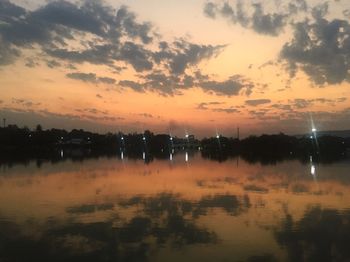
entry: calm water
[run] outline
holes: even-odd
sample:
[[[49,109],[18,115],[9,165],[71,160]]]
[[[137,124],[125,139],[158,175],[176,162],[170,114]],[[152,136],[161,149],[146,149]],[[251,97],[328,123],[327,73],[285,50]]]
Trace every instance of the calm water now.
[[[171,160],[156,160],[148,164],[141,160],[105,158],[75,162],[68,160],[54,164],[45,163],[38,167],[35,162],[25,166],[0,167],[0,261],[215,261],[350,261],[350,160],[329,165],[303,164],[297,161],[287,161],[276,165],[264,166],[257,164],[249,164],[240,159],[233,159],[221,163],[201,158],[199,154],[190,155],[178,154]]]

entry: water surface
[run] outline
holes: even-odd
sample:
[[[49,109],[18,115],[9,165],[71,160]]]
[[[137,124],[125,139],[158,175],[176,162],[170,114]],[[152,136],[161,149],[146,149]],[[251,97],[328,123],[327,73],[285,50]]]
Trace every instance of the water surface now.
[[[350,161],[346,160],[326,165],[313,163],[303,164],[298,161],[286,161],[273,165],[250,164],[238,158],[230,159],[222,163],[203,158],[198,154],[179,153],[166,160],[155,160],[149,163],[124,157],[90,159],[82,161],[67,160],[55,163],[30,162],[25,165],[1,165],[0,170],[0,261],[350,261]]]

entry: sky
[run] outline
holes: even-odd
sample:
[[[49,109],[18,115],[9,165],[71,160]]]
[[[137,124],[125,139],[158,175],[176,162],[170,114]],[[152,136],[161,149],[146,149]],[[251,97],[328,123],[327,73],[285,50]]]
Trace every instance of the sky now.
[[[101,0],[64,1],[50,0],[0,0],[0,119],[6,118],[6,124],[15,124],[32,128],[39,124],[45,128],[81,128],[98,132],[141,132],[146,129],[159,133],[169,133],[180,136],[190,132],[199,137],[212,136],[218,133],[227,136],[234,136],[239,126],[242,137],[253,134],[274,133],[299,134],[309,132],[313,126],[320,130],[339,130],[350,129],[350,6],[347,0],[244,0],[213,0],[209,1],[191,0],[131,0],[127,1]]]

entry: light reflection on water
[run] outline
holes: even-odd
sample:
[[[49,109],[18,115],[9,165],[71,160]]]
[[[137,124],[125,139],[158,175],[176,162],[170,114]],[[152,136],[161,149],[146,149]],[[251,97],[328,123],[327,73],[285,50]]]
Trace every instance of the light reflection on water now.
[[[232,159],[221,163],[204,159],[198,154],[175,154],[164,160],[158,160],[145,164],[144,160],[108,158],[92,159],[79,162],[66,161],[53,164],[45,163],[39,168],[33,163],[27,166],[16,166],[0,169],[0,261],[187,261],[345,261],[350,259],[350,189],[349,162],[340,162],[330,165],[302,164],[297,161],[288,161],[273,165],[248,164],[242,160]]]

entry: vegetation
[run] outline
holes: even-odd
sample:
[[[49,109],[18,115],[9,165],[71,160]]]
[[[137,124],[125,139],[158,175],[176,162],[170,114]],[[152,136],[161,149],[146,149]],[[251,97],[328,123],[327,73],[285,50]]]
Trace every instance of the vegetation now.
[[[166,134],[154,134],[148,130],[143,133],[134,133],[130,134],[116,133],[99,134],[77,129],[70,131],[56,129],[44,130],[39,124],[33,131],[26,127],[22,128],[13,125],[0,129],[0,159],[25,158],[42,158],[46,159],[59,158],[57,152],[64,149],[66,154],[78,149],[82,152],[79,156],[84,157],[88,151],[89,156],[114,156],[122,152],[130,157],[140,158],[144,154],[149,162],[155,157],[160,158],[168,158],[169,154],[184,149],[200,149],[204,157],[222,161],[230,157],[239,156],[250,162],[259,162],[269,164],[286,159],[299,159],[303,161],[308,161],[311,154],[315,160],[330,161],[344,157],[350,145],[350,138],[346,139],[329,136],[323,136],[316,139],[308,137],[299,138],[282,134],[273,135],[251,136],[241,140],[222,136],[202,139],[201,141],[182,138],[172,137]]]

